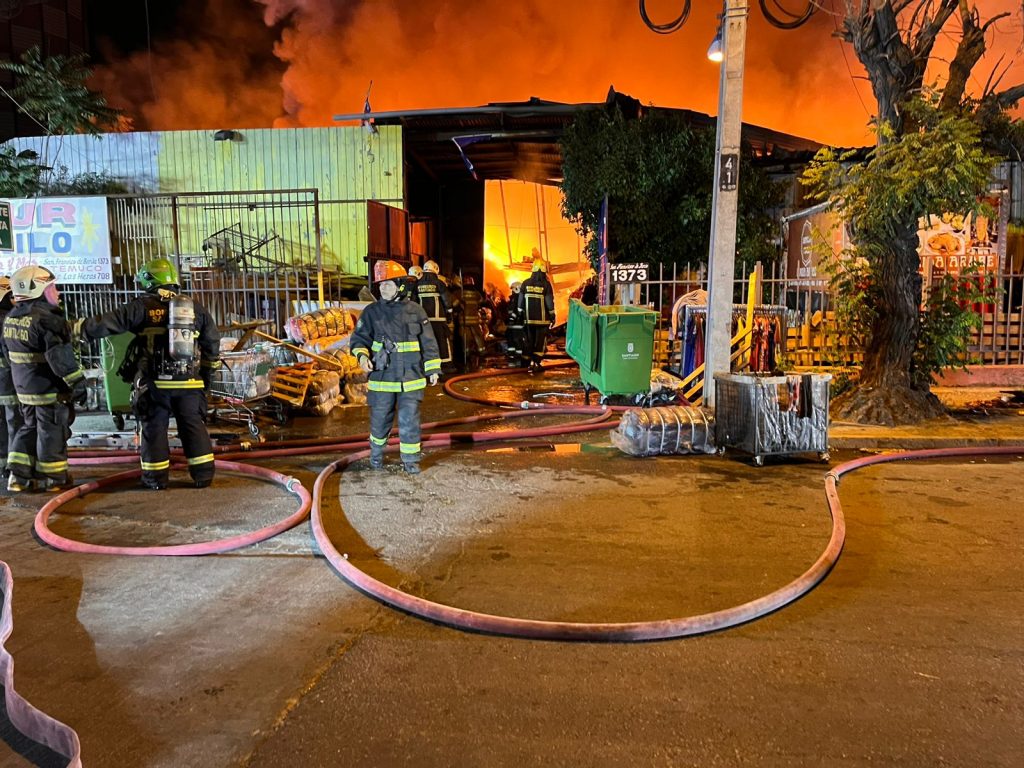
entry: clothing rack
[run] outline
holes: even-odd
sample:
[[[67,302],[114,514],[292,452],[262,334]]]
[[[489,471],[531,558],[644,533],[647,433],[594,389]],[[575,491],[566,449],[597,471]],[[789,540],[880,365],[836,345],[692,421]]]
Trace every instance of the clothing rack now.
[[[708,309],[706,305],[683,305],[682,310],[683,322],[677,325],[682,343],[680,353],[678,372],[684,378],[703,362],[704,346],[704,324]],[[787,333],[786,323],[788,308],[781,305],[756,305],[753,310],[752,316],[756,327],[758,321],[771,320],[777,328],[783,350]],[[745,304],[733,304],[733,322],[732,336],[739,322],[745,321],[749,307]]]

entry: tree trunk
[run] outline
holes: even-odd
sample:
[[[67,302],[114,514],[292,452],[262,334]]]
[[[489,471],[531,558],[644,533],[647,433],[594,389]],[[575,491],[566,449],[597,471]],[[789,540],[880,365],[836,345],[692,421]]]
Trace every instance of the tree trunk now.
[[[886,425],[908,424],[945,414],[945,408],[927,388],[916,388],[911,377],[912,360],[920,328],[919,308],[922,296],[922,281],[918,272],[917,227],[915,223],[900,227],[889,251],[877,257],[874,264],[876,290],[875,315],[865,347],[865,359],[856,389],[836,399],[832,409],[835,416],[843,420]]]

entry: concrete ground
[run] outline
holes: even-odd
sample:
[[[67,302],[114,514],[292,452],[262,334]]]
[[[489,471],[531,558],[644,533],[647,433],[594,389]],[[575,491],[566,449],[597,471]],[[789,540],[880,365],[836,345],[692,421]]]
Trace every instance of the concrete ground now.
[[[848,527],[845,551],[831,575],[809,595],[763,619],[713,635],[644,644],[570,644],[474,635],[397,613],[348,587],[316,552],[307,523],[257,547],[205,558],[128,558],[64,554],[39,544],[30,529],[39,496],[0,497],[0,555],[15,572],[14,633],[9,642],[21,694],[80,733],[85,766],[570,765],[907,765],[1016,766],[1024,749],[1024,640],[1020,456],[880,465],[844,477],[840,490]],[[330,482],[324,511],[333,542],[366,572],[410,592],[473,610],[554,620],[625,621],[676,617],[727,607],[771,591],[802,573],[824,548],[830,529],[822,482],[826,467],[804,458],[772,459],[756,469],[742,456],[633,459],[622,456],[600,431],[525,447],[449,451],[428,456],[419,477],[356,466]],[[126,487],[73,502],[54,522],[56,532],[101,543],[150,544],[201,540],[248,531],[292,511],[291,496],[256,481],[223,474],[209,491],[179,485],[159,494]],[[1013,408],[971,409],[965,400],[955,420],[911,430],[863,433],[839,424],[832,429],[833,466],[881,440],[1024,442],[1024,418]],[[364,432],[366,409],[344,407],[325,420],[298,420],[287,434]],[[0,766],[59,764],[20,743],[0,724]],[[571,390],[566,373],[486,387],[516,396]],[[310,485],[331,455],[263,462]],[[426,399],[425,418],[477,411],[434,392]],[[102,417],[80,421],[82,429],[106,428]],[[519,424],[563,421],[541,416]]]

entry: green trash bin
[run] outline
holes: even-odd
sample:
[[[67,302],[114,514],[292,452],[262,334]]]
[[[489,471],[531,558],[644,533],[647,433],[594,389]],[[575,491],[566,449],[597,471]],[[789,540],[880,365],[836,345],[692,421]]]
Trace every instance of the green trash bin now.
[[[573,298],[570,302],[565,351],[579,364],[582,381],[586,392],[596,388],[603,395],[632,395],[649,392],[654,348],[654,333],[658,316],[654,311],[643,307],[627,306],[588,306]]]
[[[125,356],[128,346],[134,337],[134,333],[126,332],[101,339],[101,365],[104,375],[103,384],[108,410],[118,431],[125,429],[125,418],[132,415],[131,401],[131,384],[123,381],[117,372]]]

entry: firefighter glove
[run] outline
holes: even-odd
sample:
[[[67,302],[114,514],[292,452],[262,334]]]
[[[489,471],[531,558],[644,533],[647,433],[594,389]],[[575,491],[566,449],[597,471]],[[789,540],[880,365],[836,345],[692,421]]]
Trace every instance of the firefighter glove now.
[[[358,359],[360,367],[364,372],[369,373],[373,371],[374,367],[372,362],[367,355],[360,355]]]
[[[75,381],[72,387],[72,399],[75,404],[80,405],[85,405],[88,397],[88,389],[86,381],[84,377]]]
[[[428,380],[428,384],[431,386],[436,386],[439,380],[439,375],[436,373],[434,373],[429,375]]]

